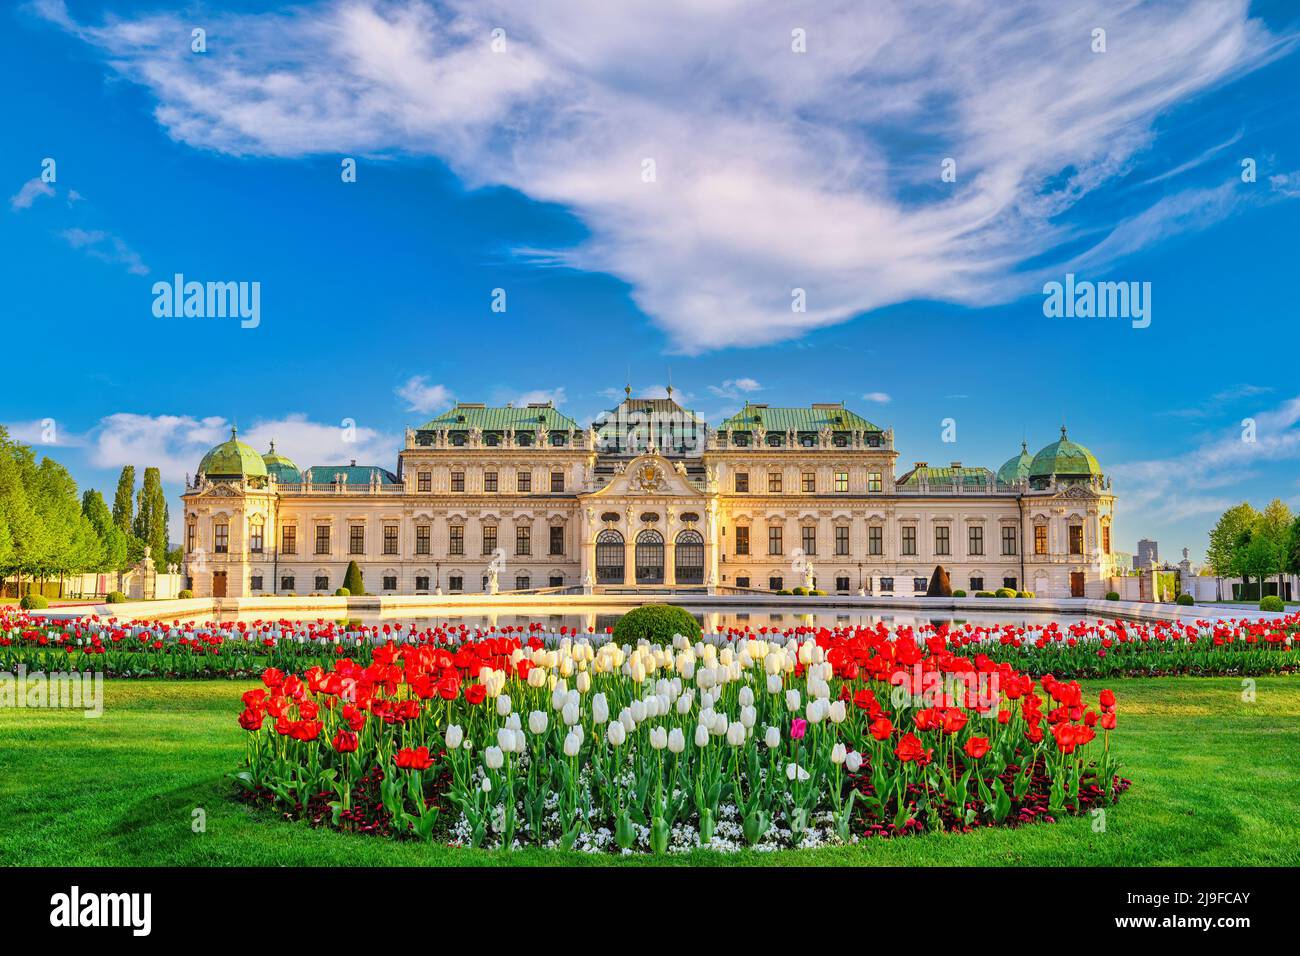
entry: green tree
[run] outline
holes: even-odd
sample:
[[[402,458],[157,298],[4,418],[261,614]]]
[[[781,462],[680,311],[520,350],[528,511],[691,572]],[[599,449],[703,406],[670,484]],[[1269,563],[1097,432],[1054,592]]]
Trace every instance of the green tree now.
[[[68,575],[98,567],[103,561],[103,549],[92,525],[82,512],[75,482],[65,467],[53,459],[45,456],[35,470],[32,483],[32,503],[45,531],[45,542],[29,570],[44,579],[57,574],[61,582]]]
[[[165,568],[167,560],[168,540],[167,534],[168,508],[161,483],[160,470],[155,467],[146,467],[144,474],[143,484],[138,494],[134,530],[134,535],[143,542],[146,550],[152,557],[156,567],[160,572]]]
[[[1274,543],[1266,537],[1259,535],[1252,535],[1242,554],[1243,580],[1246,575],[1257,576],[1260,582],[1260,596],[1263,597],[1263,583],[1266,577],[1273,572],[1276,566],[1277,555]]]
[[[82,512],[91,524],[100,540],[103,550],[103,561],[99,568],[92,570],[105,571],[121,571],[127,567],[127,537],[113,520],[110,512],[100,492],[94,489],[89,489],[82,495]]]
[[[1215,526],[1209,533],[1210,542],[1207,551],[1207,562],[1213,573],[1224,578],[1242,573],[1237,563],[1241,544],[1239,539],[1242,532],[1253,528],[1260,517],[1258,512],[1248,503],[1244,502],[1228,509],[1221,515]]]
[[[1291,574],[1300,575],[1300,515],[1297,515],[1291,526],[1287,552],[1286,571]]]
[[[1276,497],[1269,503],[1261,514],[1255,528],[1255,537],[1263,540],[1272,553],[1272,565],[1265,574],[1276,574],[1278,578],[1278,592],[1280,596],[1283,592],[1283,576],[1286,572],[1286,568],[1291,542],[1291,529],[1294,517],[1289,507]],[[1261,598],[1264,590],[1261,585]]]
[[[361,571],[356,561],[350,561],[345,573],[343,587],[347,589],[351,596],[362,596],[366,594]]]
[[[20,595],[23,577],[40,575],[46,550],[49,546],[49,535],[35,503],[36,468],[35,457],[29,447],[10,440],[6,431],[0,427],[0,509],[3,513],[7,539],[6,558],[0,566],[0,576],[16,575]]]
[[[112,518],[114,522],[125,535],[129,536],[134,533],[134,517],[133,504],[135,492],[135,469],[133,465],[127,465],[122,468],[115,493],[112,511]]]

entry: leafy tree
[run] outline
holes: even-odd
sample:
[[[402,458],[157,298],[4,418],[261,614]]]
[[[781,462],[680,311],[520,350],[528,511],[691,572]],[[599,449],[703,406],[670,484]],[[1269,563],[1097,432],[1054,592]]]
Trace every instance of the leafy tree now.
[[[135,469],[133,465],[127,465],[122,468],[117,485],[112,512],[113,521],[122,531],[125,535],[129,536],[134,533],[134,519],[133,502],[135,491]]]
[[[1260,515],[1249,503],[1243,502],[1225,511],[1209,534],[1210,541],[1207,551],[1207,563],[1216,575],[1224,577],[1234,576],[1241,573],[1238,561],[1241,546],[1240,537],[1242,532],[1253,529]]]
[[[127,566],[127,537],[113,520],[110,512],[100,492],[90,488],[82,496],[82,512],[91,524],[100,540],[103,550],[103,563],[93,570],[112,571],[124,570]]]
[[[1260,595],[1263,596],[1263,583],[1266,576],[1272,573],[1276,566],[1277,554],[1274,543],[1264,536],[1258,535],[1252,535],[1242,554],[1243,580],[1245,575],[1258,576],[1260,583]]]
[[[134,530],[135,536],[142,540],[148,553],[152,556],[155,565],[160,571],[166,567],[168,544],[167,531],[168,511],[166,500],[161,484],[160,470],[155,467],[146,467],[143,484],[138,494]]]
[[[1291,526],[1287,552],[1286,569],[1287,573],[1300,575],[1300,515],[1297,515]]]
[[[40,575],[49,536],[34,500],[36,473],[35,457],[29,447],[10,440],[4,430],[0,428],[0,509],[3,513],[8,543],[5,560],[0,566],[0,576],[16,575],[21,594],[23,577]]]
[[[366,594],[361,571],[356,561],[350,561],[345,573],[343,587],[353,596],[363,596]]]
[[[1282,593],[1283,577],[1285,573],[1291,540],[1291,528],[1294,517],[1289,507],[1276,497],[1269,503],[1261,514],[1255,528],[1255,536],[1265,541],[1271,550],[1273,557],[1271,566],[1265,573],[1278,575],[1278,594]]]

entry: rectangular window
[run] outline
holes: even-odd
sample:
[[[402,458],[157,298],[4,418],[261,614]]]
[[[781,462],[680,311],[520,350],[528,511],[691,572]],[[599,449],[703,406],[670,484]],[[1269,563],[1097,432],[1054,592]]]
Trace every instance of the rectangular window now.
[[[415,591],[429,591],[429,577],[425,576],[415,576]]]
[[[531,493],[531,472],[525,471],[519,471],[516,476],[516,480],[517,492],[522,493]]]
[[[526,590],[530,588],[530,578],[526,575],[518,575],[515,580],[515,590]]]
[[[783,528],[779,526],[769,527],[769,555],[781,555],[783,552]]]
[[[769,589],[773,591],[780,591],[783,587],[783,578],[778,576],[769,577]]]
[[[734,490],[738,493],[747,493],[749,490],[749,476],[747,472],[736,472],[734,476]]]
[[[868,553],[871,555],[883,555],[883,529],[878,526],[873,526],[868,528]]]
[[[1082,525],[1070,525],[1068,529],[1069,545],[1069,550],[1071,555],[1082,555],[1084,552],[1084,530]]]
[[[1015,555],[1018,553],[1016,528],[1012,526],[1004,526],[1002,529],[1002,555]]]
[[[816,554],[816,550],[817,528],[804,526],[806,527],[801,527],[801,546],[805,554],[812,555]]]
[[[494,493],[498,491],[498,473],[495,471],[489,471],[484,473],[484,491],[490,493]]]
[[[264,525],[260,523],[255,523],[250,526],[250,534],[249,549],[251,553],[260,554],[263,552],[264,544]]]
[[[450,591],[457,592],[463,591],[463,577],[458,575],[449,576],[448,582],[448,587]]]
[[[531,527],[527,525],[516,527],[516,554],[520,556],[527,556],[531,554]]]
[[[750,579],[747,577],[736,577],[736,586],[739,588],[746,588],[750,587]]]
[[[835,587],[837,591],[848,591],[850,588],[849,577],[840,576],[835,578]]]
[[[214,525],[214,552],[220,554],[228,553],[229,543],[229,528],[228,524],[222,523]]]
[[[916,526],[903,526],[901,530],[902,538],[902,554],[912,556],[917,554]]]
[[[924,577],[914,577],[913,581],[914,593],[922,593],[928,590],[928,578]]]
[[[287,555],[292,555],[296,554],[296,526],[289,525],[282,528],[282,540],[281,553]]]
[[[191,523],[186,526],[186,550],[188,554],[194,552],[196,545],[196,528],[195,524]]]
[[[881,492],[883,488],[882,473],[878,472],[871,472],[868,476],[868,492],[877,493]]]
[[[1034,528],[1034,553],[1037,555],[1046,555],[1048,552],[1048,528],[1044,525],[1036,525]]]
[[[936,526],[935,531],[935,554],[941,556],[946,556],[950,554],[951,544],[950,538],[951,530],[948,526]]]
[[[383,553],[386,555],[398,555],[398,527],[395,525],[385,525],[383,529]]]
[[[392,591],[397,589],[397,576],[384,576],[382,579],[382,589],[385,590]]]
[[[498,539],[498,528],[495,526],[484,526],[482,529],[482,555],[491,555],[497,547]]]
[[[564,473],[559,471],[553,471],[550,475],[550,489],[552,493],[562,493],[565,489]]]
[[[563,575],[554,575],[549,577],[548,582],[548,587],[563,587]]]
[[[892,593],[894,589],[894,579],[891,577],[881,577],[880,588],[882,593],[888,592]]]
[[[1018,585],[1017,578],[1015,577],[1004,577],[1003,582],[1003,587],[1016,590]]]
[[[849,489],[849,481],[848,472],[835,472],[835,491],[838,493],[847,493]]]
[[[319,592],[327,592],[329,589],[329,580],[327,576],[316,576],[315,579],[314,589]]]
[[[813,494],[816,490],[816,478],[815,473],[807,472],[803,472],[801,478],[801,484],[802,492],[808,494]]]
[[[970,577],[970,590],[972,593],[982,591],[984,588],[984,579],[981,577]]]
[[[464,548],[464,527],[461,525],[451,525],[449,528],[449,546],[448,553],[451,555],[462,555],[465,553]]]
[[[836,526],[834,531],[835,537],[835,554],[839,556],[845,556],[849,554],[849,530],[848,526]]]
[[[295,585],[295,578],[292,576],[282,576],[280,580],[280,591],[293,592]]]
[[[465,476],[463,471],[454,471],[451,475],[451,492],[464,492],[465,488]]]
[[[768,493],[782,493],[782,474],[779,472],[769,472],[768,477]]]
[[[431,530],[429,525],[421,525],[416,527],[416,542],[415,547],[417,555],[427,555],[431,553]]]
[[[969,526],[968,533],[968,546],[970,555],[975,556],[982,556],[984,553],[984,531],[983,526],[977,525]]]
[[[561,556],[564,554],[565,536],[565,530],[563,526],[553,526],[549,528],[549,554],[553,556]]]
[[[421,471],[417,473],[417,491],[421,493],[427,493],[431,492],[431,472],[427,471]]]
[[[263,578],[259,575],[254,575],[250,577],[250,590],[255,591],[259,591],[263,590]]]
[[[365,553],[365,531],[363,525],[350,525],[349,552],[351,554],[356,555]]]
[[[1111,530],[1109,526],[1102,526],[1102,549],[1104,554],[1111,554]]]
[[[736,538],[736,546],[735,551],[736,555],[750,555],[750,528],[746,526],[739,526],[735,528]]]

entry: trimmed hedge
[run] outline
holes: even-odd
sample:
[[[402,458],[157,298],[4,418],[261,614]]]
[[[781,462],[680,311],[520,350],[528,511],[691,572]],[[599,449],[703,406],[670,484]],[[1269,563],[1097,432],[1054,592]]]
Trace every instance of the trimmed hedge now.
[[[1119,593],[1114,591],[1109,591],[1105,596],[1105,600],[1112,601],[1119,601],[1120,597]]]
[[[47,598],[40,594],[36,593],[28,593],[21,598],[19,603],[21,608],[25,610],[39,610],[48,608],[49,604]]]
[[[106,603],[112,604],[119,603],[125,603],[127,600],[126,596],[120,591],[112,591],[107,594],[106,599]]]
[[[1184,606],[1189,606],[1194,605],[1195,602],[1193,597],[1188,593],[1183,593],[1178,595],[1175,602],[1177,605]]]
[[[1276,595],[1267,595],[1259,601],[1259,610],[1264,611],[1273,611],[1280,612],[1285,610],[1285,605],[1282,599]]]
[[[183,589],[178,592],[177,597],[179,599],[191,599],[195,596],[191,589]]]
[[[952,597],[967,597],[967,592],[962,589],[957,589],[952,592]]]
[[[994,597],[993,592],[987,591],[979,591],[974,595],[979,598],[989,598]]]
[[[347,596],[365,596],[366,592],[364,587],[362,573],[356,561],[349,562],[345,575],[342,590],[347,591]]]
[[[994,592],[994,596],[998,598],[1012,598],[1016,597],[1016,593],[1014,589],[1002,587],[998,589]]]
[[[350,597],[351,593],[349,589],[345,587],[339,587],[335,592],[335,596],[346,597]]]
[[[658,604],[647,604],[633,609],[618,620],[613,633],[614,639],[620,643],[634,644],[643,639],[652,642],[669,643],[675,635],[680,634],[693,642],[701,638],[701,626],[694,616],[681,607]]]

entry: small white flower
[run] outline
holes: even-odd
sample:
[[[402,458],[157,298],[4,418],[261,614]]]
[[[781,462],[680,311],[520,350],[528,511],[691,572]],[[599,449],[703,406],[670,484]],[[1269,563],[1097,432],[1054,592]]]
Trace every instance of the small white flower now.
[[[685,748],[685,739],[683,731],[679,728],[674,728],[668,733],[667,745],[669,750],[674,754],[679,754],[683,752]]]
[[[798,689],[791,689],[786,691],[786,707],[789,712],[793,713],[799,711],[801,699]]]
[[[765,745],[770,749],[777,749],[781,744],[781,735],[779,729],[770,725],[766,730],[764,741]]]
[[[668,734],[666,729],[662,727],[653,727],[650,731],[650,743],[653,749],[658,750],[662,750],[668,745]]]
[[[542,711],[532,711],[529,715],[529,728],[532,733],[536,735],[544,734],[548,727],[548,715]]]
[[[495,706],[497,714],[504,717],[510,714],[512,710],[512,702],[509,695],[504,693],[497,697]]]
[[[607,732],[607,737],[608,741],[612,746],[617,747],[621,746],[626,741],[626,730],[623,724],[617,721],[610,722]]]
[[[486,766],[490,769],[500,769],[504,764],[504,748],[495,746],[489,746],[484,752],[484,761]]]
[[[855,773],[860,769],[862,762],[862,755],[856,751],[849,751],[846,756],[844,765],[849,772]]]
[[[446,746],[449,751],[458,749],[464,739],[463,729],[458,725],[453,724],[448,726],[444,738]]]

